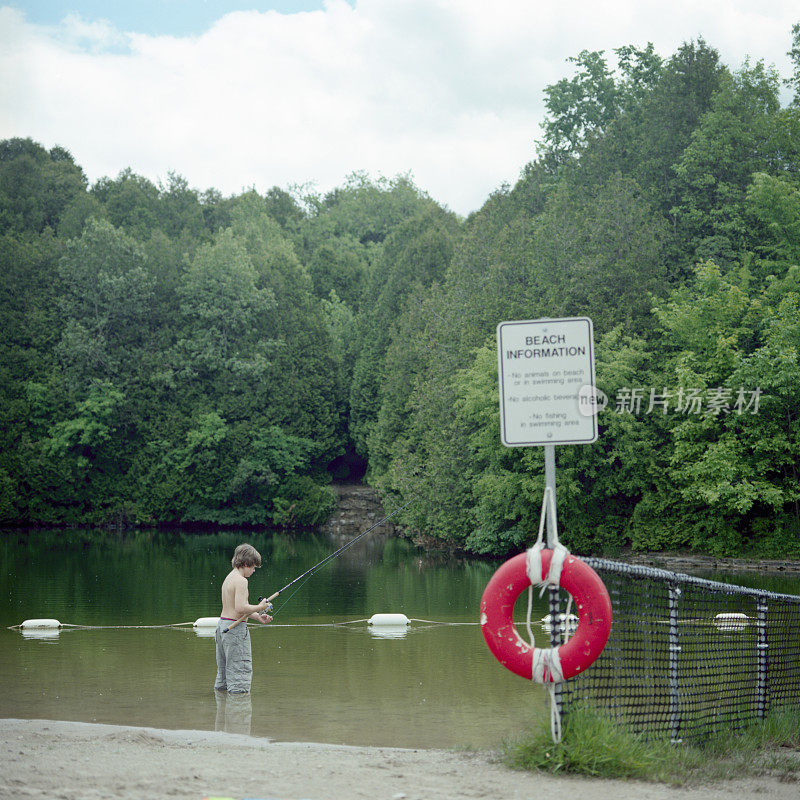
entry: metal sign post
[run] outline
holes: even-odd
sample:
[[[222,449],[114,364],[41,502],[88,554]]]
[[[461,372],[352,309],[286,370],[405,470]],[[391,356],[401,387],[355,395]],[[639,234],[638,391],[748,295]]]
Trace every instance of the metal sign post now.
[[[557,510],[556,481],[555,464],[555,445],[548,444],[544,446],[545,472],[545,488],[550,490],[552,494],[553,502],[552,508]],[[555,543],[556,525],[556,521],[551,514],[550,506],[548,505],[545,510],[546,511],[547,531],[547,544],[549,549],[553,549]]]
[[[548,591],[548,611],[551,619],[550,636],[550,648],[557,648],[561,643],[561,629],[558,622],[561,611],[560,597],[558,588],[551,586]],[[556,482],[555,473],[555,445],[547,443],[544,447],[545,469],[545,487],[550,489],[552,496],[552,509],[557,510]],[[555,544],[556,534],[556,518],[551,512],[551,508],[548,503],[545,508],[547,528],[547,547],[552,550]],[[554,689],[554,701],[558,711],[559,718],[563,718],[562,687],[558,684]],[[569,620],[565,620],[565,625],[569,626]]]
[[[557,516],[555,444],[592,444],[598,437],[597,418],[598,403],[595,380],[592,320],[584,317],[501,322],[497,328],[501,438],[504,445],[510,447],[543,446],[545,465],[545,498],[549,488],[553,504],[545,503],[548,548],[553,550],[557,535]],[[551,624],[551,648],[560,645],[559,590],[551,586],[549,590],[549,604]],[[555,702],[561,714],[561,688],[556,685]]]

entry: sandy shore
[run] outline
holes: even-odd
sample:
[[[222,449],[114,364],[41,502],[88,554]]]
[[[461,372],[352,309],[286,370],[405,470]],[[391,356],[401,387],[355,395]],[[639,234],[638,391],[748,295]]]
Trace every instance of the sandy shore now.
[[[50,800],[147,800],[151,798],[182,798],[198,800],[208,796],[240,798],[273,798],[281,800],[439,800],[537,798],[548,795],[576,800],[729,800],[756,795],[775,800],[797,800],[799,786],[769,778],[735,780],[693,788],[674,788],[651,784],[566,777],[559,778],[511,771],[494,762],[491,754],[275,742],[227,733],[168,730],[53,721],[0,719],[0,798],[40,798]]]

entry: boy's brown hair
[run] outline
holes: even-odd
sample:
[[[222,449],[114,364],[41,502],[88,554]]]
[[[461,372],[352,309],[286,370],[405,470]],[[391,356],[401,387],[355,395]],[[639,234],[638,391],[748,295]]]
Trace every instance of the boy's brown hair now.
[[[248,566],[260,567],[262,563],[261,556],[257,550],[249,544],[244,543],[239,545],[235,550],[231,562],[234,569],[241,567]]]

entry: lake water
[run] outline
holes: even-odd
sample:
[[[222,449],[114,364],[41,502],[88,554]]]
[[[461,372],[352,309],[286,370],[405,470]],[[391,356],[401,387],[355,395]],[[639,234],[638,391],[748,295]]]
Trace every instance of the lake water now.
[[[275,592],[341,546],[343,541],[309,532],[295,535],[239,533],[194,534],[139,532],[116,536],[107,532],[65,530],[54,532],[0,531],[0,717],[41,718],[182,729],[223,730],[279,740],[408,747],[493,747],[547,713],[544,690],[506,671],[490,655],[476,622],[481,593],[498,564],[428,555],[403,540],[372,534],[275,600],[275,623],[251,628],[254,668],[252,695],[240,699],[215,694],[212,687],[215,674],[214,639],[188,627],[64,629],[50,638],[31,638],[9,627],[30,618],[51,617],[69,624],[92,626],[154,626],[181,623],[219,614],[219,588],[236,544],[248,540],[263,554],[264,566],[251,577],[251,600]],[[408,618],[456,624],[413,623],[407,631],[387,636],[362,621],[376,613],[404,613]],[[751,575],[724,577],[775,591],[800,593],[800,579]],[[548,646],[548,633],[535,625],[537,645]],[[533,616],[537,620],[548,612],[544,599],[536,603]]]
[[[0,540],[0,717],[56,719],[186,729],[219,729],[282,740],[413,747],[493,746],[545,711],[543,691],[506,671],[490,655],[476,622],[480,596],[494,569],[493,564],[429,557],[403,540],[372,534],[275,600],[275,622],[251,628],[254,674],[251,696],[240,700],[214,694],[215,642],[190,628],[63,630],[54,638],[29,638],[7,627],[31,618],[52,617],[64,623],[95,626],[177,624],[220,613],[219,589],[235,545],[247,539],[263,554],[265,564],[250,580],[251,600],[275,592],[341,546],[342,541],[309,533],[293,535],[134,533],[116,537],[105,532],[61,531],[31,533],[5,532]],[[364,622],[339,626],[331,624],[366,619],[376,613],[404,613],[407,617],[468,625],[413,624],[402,638],[382,638]]]

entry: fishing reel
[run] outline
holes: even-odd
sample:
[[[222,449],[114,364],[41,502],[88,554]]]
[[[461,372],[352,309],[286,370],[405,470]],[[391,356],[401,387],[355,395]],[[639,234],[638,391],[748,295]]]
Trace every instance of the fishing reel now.
[[[267,602],[267,606],[263,611],[259,612],[261,616],[264,616],[271,613],[273,610],[273,606],[271,602]],[[266,598],[262,596],[257,599],[259,603],[266,599]]]

